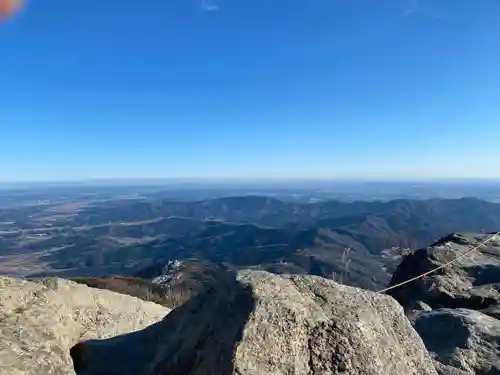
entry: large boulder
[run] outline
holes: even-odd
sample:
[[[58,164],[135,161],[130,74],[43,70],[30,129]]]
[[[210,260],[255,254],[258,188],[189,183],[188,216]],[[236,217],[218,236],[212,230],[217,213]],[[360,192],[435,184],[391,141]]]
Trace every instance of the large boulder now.
[[[433,364],[420,338],[404,315],[403,309],[390,297],[359,289],[340,285],[330,280],[312,276],[280,276],[261,271],[243,271],[238,274],[237,280],[215,290],[209,290],[196,297],[169,314],[158,329],[162,331],[162,340],[156,357],[146,374],[151,375],[255,375],[269,374],[276,375],[292,374],[297,375],[402,375],[427,375],[436,374]]]
[[[417,301],[424,302],[432,308],[463,308],[477,310],[489,309],[500,304],[500,241],[495,240],[444,268],[431,275],[427,280],[420,279],[392,290],[388,293],[400,302],[405,309],[411,309]],[[391,280],[390,286],[394,285],[444,265],[450,261],[464,254],[481,243],[491,235],[485,234],[453,234],[446,237],[429,247],[418,250],[405,258],[397,269]]]
[[[70,352],[78,375],[300,375],[437,375],[433,363],[420,338],[404,315],[402,307],[391,297],[337,284],[330,280],[312,276],[280,276],[261,271],[243,271],[213,288],[209,288],[171,312],[161,321],[157,322],[167,311],[161,307],[107,291],[97,291],[84,286],[57,280],[55,291],[44,285],[9,279],[2,297],[6,299],[1,320],[2,374],[74,374]],[[154,322],[143,330],[136,330]]]
[[[108,291],[95,289],[69,281],[55,278],[43,279],[36,282],[13,278],[1,277],[0,282],[0,375],[59,375],[75,374],[73,362],[70,354],[71,348],[79,342],[94,339],[105,339],[142,329],[162,319],[170,311],[165,307],[129,296]]]
[[[434,360],[438,371],[442,375],[487,375],[500,374],[500,320],[500,275],[500,242],[496,239],[441,269],[426,280],[420,279],[396,288],[387,292],[401,303]],[[390,285],[394,285],[444,265],[483,243],[491,234],[475,234],[467,233],[449,235],[431,246],[417,251],[404,259],[393,276]]]
[[[444,375],[463,374],[473,375],[478,374],[500,374],[500,321],[480,312],[466,309],[440,309],[429,312],[420,312],[414,318],[414,326],[426,344],[427,348],[435,360],[439,362],[438,367],[439,372]]]

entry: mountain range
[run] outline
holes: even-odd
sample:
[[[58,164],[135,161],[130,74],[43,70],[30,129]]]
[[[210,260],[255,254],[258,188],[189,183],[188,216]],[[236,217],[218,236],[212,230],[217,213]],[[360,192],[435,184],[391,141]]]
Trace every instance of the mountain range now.
[[[159,276],[163,265],[173,260],[203,262],[232,269],[256,268],[278,273],[312,274],[335,279],[343,283],[375,290],[387,284],[403,253],[423,247],[452,232],[477,231],[493,231],[500,228],[500,204],[480,200],[475,198],[416,200],[397,200],[386,202],[353,202],[327,201],[308,204],[284,201],[267,197],[245,196],[189,202],[162,200],[115,200],[86,205],[63,217],[58,217],[42,230],[45,237],[33,243],[28,242],[20,252],[34,252],[41,248],[51,248],[36,259],[49,267],[30,275],[36,276],[57,274],[66,277],[102,276],[111,275],[152,278]],[[29,230],[41,232],[39,222],[44,210],[31,214],[27,225],[37,228]]]

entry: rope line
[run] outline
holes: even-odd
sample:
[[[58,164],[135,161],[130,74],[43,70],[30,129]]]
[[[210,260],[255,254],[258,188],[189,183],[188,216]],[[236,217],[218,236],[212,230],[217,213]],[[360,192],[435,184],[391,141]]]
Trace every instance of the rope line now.
[[[497,239],[500,235],[500,230],[495,234],[494,234],[481,243],[471,249],[463,254],[448,262],[425,273],[389,287],[379,291],[376,293],[384,293],[390,290],[392,290],[404,285],[428,275],[433,273],[448,266],[465,257],[484,246],[489,242]]]

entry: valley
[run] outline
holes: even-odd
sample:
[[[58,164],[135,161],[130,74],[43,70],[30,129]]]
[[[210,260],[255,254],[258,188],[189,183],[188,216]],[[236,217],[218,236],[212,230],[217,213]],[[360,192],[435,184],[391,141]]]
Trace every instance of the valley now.
[[[3,195],[4,205],[0,211],[0,274],[15,276],[99,277],[113,275],[151,279],[161,275],[161,268],[170,261],[199,262],[232,269],[254,268],[279,273],[311,274],[335,279],[343,283],[374,290],[386,285],[403,255],[425,246],[452,232],[475,231],[493,231],[500,227],[500,204],[476,198],[435,198],[423,200],[405,199],[372,201],[324,200],[317,202],[294,201],[263,195],[227,196],[196,200],[167,198],[157,191],[142,193],[121,190],[116,192],[99,189],[95,192],[41,193],[16,200]]]

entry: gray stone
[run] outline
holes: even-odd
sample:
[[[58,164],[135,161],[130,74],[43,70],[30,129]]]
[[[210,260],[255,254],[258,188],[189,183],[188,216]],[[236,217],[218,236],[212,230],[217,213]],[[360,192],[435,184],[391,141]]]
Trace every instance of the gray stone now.
[[[480,310],[483,313],[492,317],[492,318],[499,319],[500,319],[500,305],[495,305],[497,306],[491,306],[487,308]]]
[[[415,301],[421,301],[433,308],[466,308],[476,310],[483,309],[500,304],[500,246],[494,242],[475,251],[446,267],[429,276],[427,280],[420,279],[393,290],[388,293],[398,300],[406,309],[410,308]],[[427,248],[421,249],[406,257],[397,269],[389,285],[394,285],[443,265],[467,252],[490,236],[486,234],[453,234]]]
[[[497,241],[492,241],[442,269],[425,280],[420,279],[388,292],[401,303],[425,343],[427,348],[435,360],[436,368],[441,375],[487,375],[500,374],[500,320],[500,276],[500,246]],[[398,268],[391,282],[391,286],[444,265],[476,247],[492,235],[467,233],[450,235],[427,248],[419,250],[405,258]],[[423,303],[433,310],[418,308]]]
[[[79,342],[91,339],[104,339],[143,329],[151,324],[160,320],[168,313],[168,309],[156,304],[118,293],[90,288],[86,286],[65,280],[52,278],[34,282],[18,279],[1,277],[0,282],[0,375],[60,375],[75,374],[70,349]]]
[[[289,375],[366,375],[427,375],[436,374],[433,364],[420,338],[404,315],[403,309],[391,297],[337,284],[330,280],[312,276],[279,276],[261,271],[243,271],[238,276],[238,280],[217,289],[203,293],[172,312],[157,329],[162,331],[163,341],[147,375]]]
[[[436,366],[441,374],[454,374],[454,368],[457,374],[500,374],[500,321],[477,311],[462,309],[439,309],[431,312],[422,312],[414,318],[414,326],[424,341],[432,357],[443,366]]]
[[[171,312],[161,321],[167,310],[160,306],[108,291],[100,291],[66,281],[54,279],[46,281],[45,285],[14,279],[3,279],[1,318],[1,345],[0,359],[2,375],[68,374],[91,375],[323,375],[437,375],[433,362],[422,341],[405,316],[402,307],[391,297],[338,284],[330,280],[312,276],[280,276],[261,271],[243,271],[233,278],[203,292]]]

